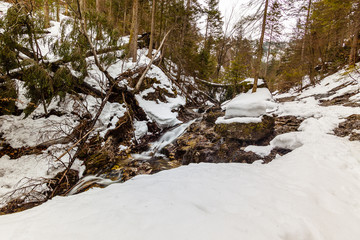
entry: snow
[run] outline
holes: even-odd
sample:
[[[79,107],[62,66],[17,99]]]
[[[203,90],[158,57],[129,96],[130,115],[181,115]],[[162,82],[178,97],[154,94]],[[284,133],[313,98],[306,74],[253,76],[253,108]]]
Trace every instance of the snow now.
[[[4,16],[9,8],[11,7],[11,4],[9,3],[4,2],[0,2],[0,17]]]
[[[57,197],[38,207],[19,213],[0,217],[1,239],[38,239],[87,239],[174,239],[242,239],[261,240],[265,239],[318,240],[357,240],[360,235],[360,142],[351,142],[347,139],[334,136],[333,131],[345,118],[353,114],[360,114],[360,109],[341,106],[320,106],[316,95],[328,95],[329,91],[341,85],[345,87],[322,99],[329,100],[347,93],[357,93],[349,100],[359,101],[359,81],[355,81],[360,75],[343,70],[326,78],[314,87],[309,87],[301,93],[280,94],[275,98],[296,95],[296,101],[275,104],[269,91],[261,88],[254,94],[249,92],[241,95],[224,105],[226,111],[225,118],[219,118],[216,123],[247,122],[259,122],[262,116],[271,112],[280,116],[290,115],[305,118],[297,132],[285,133],[274,138],[268,146],[248,146],[244,150],[255,152],[261,157],[267,156],[275,148],[286,148],[294,151],[283,156],[279,156],[269,164],[194,164],[148,176],[138,176],[125,183],[111,185],[104,189],[92,189],[84,193],[67,197]],[[44,141],[64,136],[79,123],[74,114],[67,114],[60,117],[37,118],[44,114],[41,104],[27,119],[22,116],[0,116],[0,131],[8,143],[13,147],[35,146]],[[0,158],[0,195],[10,193],[18,187],[26,185],[29,178],[53,177],[64,166],[52,156],[59,156],[68,145],[52,146],[40,155],[28,155],[12,160],[6,155]],[[181,122],[177,118],[176,109],[185,104],[185,98],[175,94],[178,90],[158,67],[154,67],[148,72],[147,77],[156,78],[159,82],[136,95],[137,100],[150,119],[163,128],[175,126]],[[82,102],[67,96],[63,102],[55,98],[48,107],[68,113],[73,112],[82,115],[88,112],[94,116],[100,104],[100,99],[84,95]],[[118,121],[126,112],[126,105],[107,102],[96,126],[96,131],[103,137],[109,129],[115,128]],[[152,153],[159,150],[176,139],[191,125],[193,121],[175,127],[151,145]],[[107,70],[114,78],[124,71],[149,62],[145,50],[139,50],[139,59],[137,63],[118,61]],[[103,90],[107,83],[95,65],[86,81]],[[144,99],[148,94],[153,93],[159,87],[176,96],[175,98],[166,97],[166,103]],[[134,121],[136,140],[146,135],[148,130],[146,121]],[[24,97],[25,90],[21,82],[16,81],[20,95],[17,105],[22,110],[28,102]],[[55,37],[60,25],[53,21],[50,36]],[[84,167],[79,160],[72,166],[82,174]],[[5,11],[8,5],[0,1],[0,11]],[[89,176],[82,181],[99,180],[99,177]],[[66,164],[70,159],[66,156],[61,160]],[[103,184],[115,183],[105,179]],[[119,150],[126,150],[127,146],[120,146]],[[47,49],[44,43],[42,49],[45,54]],[[57,58],[48,54],[50,61]],[[153,157],[145,154],[139,158]]]
[[[356,134],[360,134],[360,130],[356,129],[355,128],[352,132]]]
[[[148,132],[148,130],[147,121],[139,121],[135,120],[134,123],[135,132],[135,136],[136,140],[138,140],[145,136]]]
[[[356,240],[360,234],[360,204],[359,200],[360,190],[359,182],[360,178],[360,143],[325,134],[320,129],[317,133],[318,140],[307,139],[303,146],[267,165],[223,164],[206,164],[192,165],[164,172],[151,176],[139,176],[123,184],[114,184],[105,189],[94,189],[82,194],[68,197],[58,197],[39,207],[21,213],[0,217],[0,229],[3,239],[99,239],[112,239],[120,236],[127,239],[253,239],[290,239],[294,240],[323,239],[332,240],[343,239]],[[318,122],[314,121],[309,127]]]
[[[138,95],[136,95],[136,99],[139,103],[139,106],[144,109],[148,116],[151,120],[155,121],[160,128],[165,128],[174,126],[177,124],[181,123],[181,121],[177,119],[178,114],[177,112],[173,112],[172,110],[177,108],[183,104],[185,103],[180,99],[179,98],[180,101],[175,100],[167,103],[158,103],[154,101],[149,101],[145,100],[141,97]]]
[[[71,128],[75,126],[75,121],[70,118],[66,119],[65,117],[51,116],[48,118],[40,118],[35,120],[30,117],[24,119],[24,114],[18,116],[13,116],[5,115],[0,117],[0,131],[4,134],[3,136],[6,140],[13,148],[28,147],[33,147],[50,140],[60,138],[66,136],[69,132]]]
[[[226,104],[225,119],[228,119],[238,117],[258,117],[262,115],[266,114],[274,110],[278,106],[274,102],[272,96],[270,92],[267,88],[259,88],[256,93],[252,93],[251,90],[248,92],[237,96],[232,100]]]
[[[255,84],[254,83],[254,78],[248,78],[244,80],[241,82],[246,82],[251,85]],[[258,79],[258,86],[264,84],[264,83],[263,79]]]
[[[268,146],[249,146],[244,150],[255,152],[262,157],[268,155],[272,149],[276,147],[294,150],[283,156],[279,156],[269,164],[196,164],[190,165],[148,176],[138,176],[122,184],[113,184],[104,189],[93,189],[81,194],[68,197],[58,197],[40,206],[24,212],[0,217],[0,229],[3,239],[98,239],[124,238],[129,239],[244,239],[261,240],[265,239],[318,240],[335,240],[342,239],[357,240],[360,233],[360,142],[351,142],[346,138],[334,137],[333,130],[350,114],[360,114],[360,109],[341,106],[322,107],[314,97],[304,95],[293,102],[280,103],[275,113],[281,116],[292,115],[306,118],[300,126],[298,132],[285,133],[274,138]],[[183,124],[168,133],[175,135],[161,138],[155,148],[165,142],[170,142],[189,125]],[[136,123],[140,132],[142,123]],[[317,87],[317,92],[326,91]]]
[[[321,82],[317,83],[315,87],[309,87],[300,93],[293,89],[288,93],[280,94],[274,97],[277,98],[281,98],[285,97],[296,96],[298,100],[304,98],[311,97],[317,95],[326,95],[332,90],[340,86],[346,86],[340,89],[333,95],[322,99],[326,100],[330,100],[335,97],[343,95],[350,92],[358,92],[360,88],[360,81],[356,79],[360,78],[360,73],[356,71],[350,71],[346,69],[342,69],[336,73],[325,78]],[[359,63],[357,67],[360,67]]]
[[[220,117],[216,120],[215,124],[223,124],[240,123],[258,123],[262,122],[262,117],[236,117],[228,119],[227,119],[224,117]]]
[[[64,153],[65,149],[70,147],[67,145],[53,145],[46,150],[43,154],[35,155],[25,155],[16,159],[10,159],[10,157],[6,155],[0,158],[0,196],[6,196],[21,187],[29,186],[35,181],[41,180],[44,178],[53,178],[56,174],[64,169],[63,166],[70,161],[69,156],[65,155],[61,160],[61,162],[56,159]],[[79,177],[84,172],[85,168],[79,160],[76,160],[73,165],[72,169],[79,171]],[[0,206],[3,206],[6,199],[0,197]],[[40,187],[44,190],[48,188],[45,185]],[[75,150],[70,151],[72,154]]]
[[[261,157],[264,157],[269,155],[273,149],[273,146],[269,145],[270,146],[262,146],[250,145],[245,148],[244,151],[249,152],[251,152],[255,153]]]

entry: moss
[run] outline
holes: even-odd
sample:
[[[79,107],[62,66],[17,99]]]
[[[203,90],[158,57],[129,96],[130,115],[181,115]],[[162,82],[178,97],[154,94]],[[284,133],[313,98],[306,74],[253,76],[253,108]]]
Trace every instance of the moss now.
[[[209,123],[214,124],[218,118],[224,115],[224,113],[222,112],[210,112],[206,114],[205,113],[204,120]]]
[[[215,125],[215,132],[222,136],[226,138],[231,138],[246,141],[257,141],[269,135],[273,132],[274,128],[274,119],[270,117],[264,116],[262,122],[258,123],[241,123],[219,124]]]
[[[101,169],[105,168],[105,166],[109,163],[110,157],[108,153],[106,152],[99,152],[92,155],[91,155],[89,159],[85,160],[86,172],[84,173],[89,174],[95,174]]]

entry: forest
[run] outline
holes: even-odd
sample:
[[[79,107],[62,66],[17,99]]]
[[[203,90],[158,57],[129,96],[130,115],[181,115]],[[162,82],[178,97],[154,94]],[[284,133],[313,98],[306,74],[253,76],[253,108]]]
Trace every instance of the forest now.
[[[234,5],[226,0],[1,0],[0,5],[0,225],[0,239],[106,239],[122,237],[129,239],[305,239],[356,239],[360,234],[360,189],[360,64],[360,0],[267,0],[239,1]],[[220,10],[220,3],[228,6],[226,12]]]

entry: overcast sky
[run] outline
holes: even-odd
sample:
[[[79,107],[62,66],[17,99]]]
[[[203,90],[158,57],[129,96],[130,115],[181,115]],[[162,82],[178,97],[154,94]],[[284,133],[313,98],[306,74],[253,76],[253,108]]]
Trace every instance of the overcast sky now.
[[[252,8],[247,7],[248,2],[253,2],[253,0],[219,0],[219,6],[220,10],[222,13],[224,22],[226,23],[228,22],[230,17],[232,18],[230,23],[234,24],[239,21],[242,17],[250,14],[254,12],[256,8],[252,7]],[[295,18],[293,19],[287,19],[289,20],[283,22],[284,27],[285,27],[283,36],[284,40],[289,39],[289,37],[291,33],[293,28],[296,24],[296,20]],[[233,16],[231,16],[232,11],[233,12]],[[252,33],[249,34],[253,35]]]

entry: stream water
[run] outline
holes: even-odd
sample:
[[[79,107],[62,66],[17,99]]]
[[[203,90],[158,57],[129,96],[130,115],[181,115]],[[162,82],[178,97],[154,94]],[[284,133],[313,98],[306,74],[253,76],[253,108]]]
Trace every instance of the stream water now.
[[[138,154],[132,154],[133,160],[148,161],[156,158],[163,159],[165,156],[160,153],[162,149],[173,142],[183,134],[184,134],[190,125],[194,123],[198,119],[195,119],[179,125],[167,131],[156,141],[149,144],[150,148],[146,151],[142,153]],[[68,194],[69,195],[77,194],[78,193],[92,185],[97,185],[103,187],[105,187],[112,184],[121,182],[121,173],[119,173],[118,180],[113,180],[99,176],[90,175],[86,176],[79,180],[79,181],[72,189]]]

